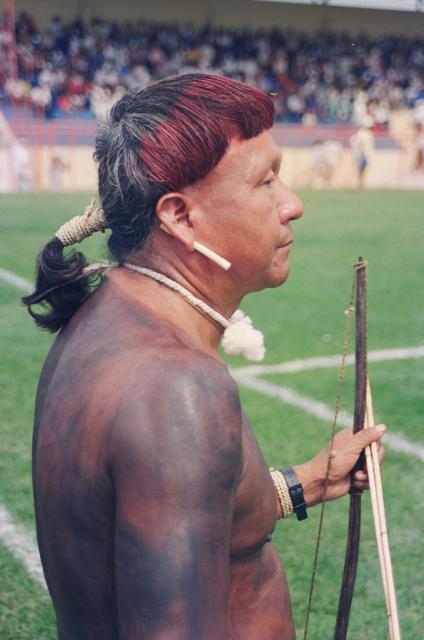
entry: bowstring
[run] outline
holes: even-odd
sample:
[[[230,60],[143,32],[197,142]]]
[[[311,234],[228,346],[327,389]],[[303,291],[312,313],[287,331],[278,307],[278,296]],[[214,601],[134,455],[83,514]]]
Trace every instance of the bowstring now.
[[[331,435],[328,452],[326,473],[324,483],[324,490],[319,519],[316,544],[315,548],[311,579],[309,591],[305,622],[303,640],[307,640],[313,598],[316,582],[317,569],[322,533],[324,516],[327,499],[327,493],[331,469],[331,453],[337,428],[337,424],[340,408],[346,365],[346,360],[349,343],[351,326],[354,307],[354,300],[356,288],[356,271],[360,263],[356,263],[354,267],[350,299],[348,306],[345,311],[346,320],[342,354],[340,366],[338,372],[338,377],[335,408],[331,431]]]

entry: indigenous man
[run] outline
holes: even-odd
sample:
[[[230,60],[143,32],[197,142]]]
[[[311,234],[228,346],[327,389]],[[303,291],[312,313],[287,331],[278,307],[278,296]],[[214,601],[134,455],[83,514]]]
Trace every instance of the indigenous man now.
[[[64,225],[39,255],[36,291],[25,302],[50,304],[47,315],[30,312],[40,325],[53,331],[63,327],[48,356],[40,381],[36,408],[34,446],[34,486],[38,539],[45,575],[56,612],[60,640],[112,639],[137,640],[291,640],[294,636],[289,594],[282,565],[271,540],[277,520],[295,511],[303,518],[302,490],[307,507],[322,501],[328,451],[286,472],[271,475],[241,407],[237,388],[217,350],[223,329],[246,293],[282,284],[288,276],[293,233],[290,224],[302,216],[302,203],[279,179],[281,153],[269,133],[273,118],[273,102],[259,90],[225,78],[194,74],[164,80],[122,98],[111,111],[96,140],[96,156],[99,166],[99,190],[102,207]],[[327,500],[345,495],[352,483],[350,472],[364,447],[382,436],[383,426],[353,436],[348,429],[336,435]],[[81,253],[63,254],[63,248],[106,226],[111,229],[109,248],[116,262],[95,292],[88,296],[92,272]],[[252,347],[246,333],[259,337],[244,318],[241,323],[245,354],[259,358],[262,344]],[[367,474],[358,471],[352,481],[356,487],[367,488]],[[237,350],[240,336],[232,335],[229,348]],[[288,490],[293,482],[298,485],[296,496]]]

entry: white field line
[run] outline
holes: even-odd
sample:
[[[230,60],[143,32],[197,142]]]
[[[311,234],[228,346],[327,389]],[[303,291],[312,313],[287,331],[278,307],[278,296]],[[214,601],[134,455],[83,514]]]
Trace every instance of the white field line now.
[[[278,386],[269,382],[250,375],[241,375],[236,371],[232,371],[233,376],[240,385],[279,400],[283,403],[300,409],[330,424],[331,424],[334,418],[334,410],[324,403],[313,399],[303,394],[299,394],[286,386]],[[411,455],[419,459],[424,463],[424,445],[417,443],[413,443],[406,439],[403,435],[394,433],[386,433],[384,437],[384,444],[388,446],[395,451]],[[351,428],[353,424],[353,415],[345,411],[340,411],[338,418],[338,426]]]
[[[41,564],[37,544],[35,538],[21,525],[15,522],[5,506],[0,503],[0,542],[11,552],[15,559],[23,564],[31,577],[43,587],[47,589]],[[26,292],[31,292],[33,288],[32,284],[23,278],[15,274],[4,269],[0,268],[0,278],[9,283]]]
[[[332,356],[316,357],[311,358],[294,360],[274,365],[253,365],[232,369],[232,373],[238,376],[245,375],[254,376],[270,374],[275,374],[296,373],[311,369],[327,368],[331,368],[340,366],[341,360],[341,355],[336,355]],[[424,345],[419,345],[414,347],[389,349],[372,351],[368,353],[368,362],[380,362],[407,359],[424,358]],[[354,365],[354,354],[351,354],[346,357],[346,365]]]
[[[33,290],[33,285],[27,280],[13,273],[2,268],[0,268],[0,278],[6,282],[7,282],[26,292],[31,293]]]
[[[11,552],[15,559],[23,564],[32,578],[42,586],[47,589],[39,556],[39,552],[34,537],[30,535],[22,525],[15,523],[11,515],[5,507],[0,502],[0,542]]]

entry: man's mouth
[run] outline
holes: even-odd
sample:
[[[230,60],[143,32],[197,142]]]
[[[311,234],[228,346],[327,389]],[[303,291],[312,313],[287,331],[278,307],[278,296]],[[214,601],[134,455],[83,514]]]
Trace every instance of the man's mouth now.
[[[280,247],[277,248],[282,248],[290,246],[293,242],[293,237],[292,237],[284,243],[278,246]]]

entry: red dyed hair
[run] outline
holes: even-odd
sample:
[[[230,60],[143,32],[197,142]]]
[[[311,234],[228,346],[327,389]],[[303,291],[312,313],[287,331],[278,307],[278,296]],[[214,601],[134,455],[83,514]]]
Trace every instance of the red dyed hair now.
[[[226,77],[198,74],[192,74],[186,76],[168,79],[156,83],[156,89],[161,85],[169,91],[173,89],[173,82],[178,81],[181,90],[161,122],[140,139],[140,154],[146,179],[165,186],[170,190],[177,190],[205,176],[217,164],[224,154],[232,138],[250,139],[273,125],[274,106],[270,97],[258,89]]]

